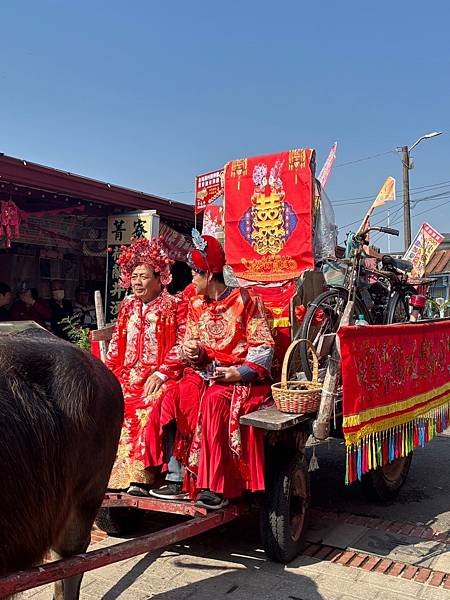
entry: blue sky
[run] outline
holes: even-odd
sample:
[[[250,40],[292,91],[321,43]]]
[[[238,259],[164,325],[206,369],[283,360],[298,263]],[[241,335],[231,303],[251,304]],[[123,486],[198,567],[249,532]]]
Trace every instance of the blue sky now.
[[[349,224],[363,217],[364,210],[389,174],[397,179],[398,199],[391,209],[394,224],[401,215],[401,163],[395,147],[412,144],[422,134],[439,129],[446,134],[420,144],[414,152],[415,167],[410,174],[413,205],[413,232],[425,220],[441,231],[450,231],[450,37],[448,33],[450,6],[446,1],[423,2],[323,2],[231,0],[227,3],[201,0],[188,2],[147,0],[105,1],[24,0],[2,4],[2,30],[0,68],[1,152],[114,183],[192,203],[194,175],[222,166],[227,160],[300,147],[315,147],[319,169],[335,139],[339,144],[336,165],[327,190],[334,203],[342,240]],[[401,239],[392,243],[392,249],[402,247]],[[386,237],[378,242],[386,250]],[[441,198],[423,199],[441,193]]]

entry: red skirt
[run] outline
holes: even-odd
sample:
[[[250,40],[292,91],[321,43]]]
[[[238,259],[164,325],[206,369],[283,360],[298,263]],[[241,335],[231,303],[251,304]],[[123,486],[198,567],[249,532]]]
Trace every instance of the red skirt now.
[[[209,489],[230,498],[240,497],[244,490],[257,491],[264,491],[264,433],[261,429],[239,425],[240,416],[256,410],[266,403],[270,393],[270,384],[246,386],[238,386],[216,382],[210,386],[193,370],[187,369],[183,378],[164,394],[158,416],[153,412],[147,428],[147,466],[161,465],[164,461],[162,452],[156,451],[154,441],[150,438],[161,439],[161,432],[166,425],[175,418],[177,422],[177,435],[174,454],[187,468],[186,487],[193,497],[199,489]]]

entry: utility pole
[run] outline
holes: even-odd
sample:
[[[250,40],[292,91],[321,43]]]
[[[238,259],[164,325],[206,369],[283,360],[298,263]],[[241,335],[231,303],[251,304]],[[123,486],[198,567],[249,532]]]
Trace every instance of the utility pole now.
[[[408,146],[402,146],[401,151],[402,149],[403,178],[403,198],[404,220],[404,235],[405,253],[411,243],[411,222],[410,205],[409,182],[410,159]]]
[[[403,198],[404,220],[404,235],[405,253],[411,243],[411,216],[410,205],[409,182],[409,171],[411,167],[410,156],[411,151],[422,141],[424,140],[433,138],[442,134],[440,131],[434,131],[423,135],[411,146],[402,146],[396,150],[401,150],[402,154],[403,176]]]

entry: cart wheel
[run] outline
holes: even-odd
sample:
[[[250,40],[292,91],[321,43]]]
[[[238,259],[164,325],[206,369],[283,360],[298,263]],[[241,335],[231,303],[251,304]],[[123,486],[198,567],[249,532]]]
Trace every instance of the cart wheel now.
[[[143,519],[144,514],[143,511],[134,508],[122,507],[113,507],[111,508],[101,508],[98,512],[95,521],[96,525],[110,536],[115,537],[121,537],[129,534],[139,529]]]
[[[269,480],[260,514],[260,525],[261,537],[266,554],[270,559],[284,563],[291,561],[299,554],[305,544],[304,535],[307,529],[308,524],[310,497],[310,480],[305,457],[301,453],[296,453],[280,464],[274,465],[273,473]]]
[[[377,469],[369,472],[362,478],[362,484],[364,492],[371,500],[386,502],[394,499],[405,482],[409,471],[412,459],[412,452],[405,457],[396,459],[392,462]]]

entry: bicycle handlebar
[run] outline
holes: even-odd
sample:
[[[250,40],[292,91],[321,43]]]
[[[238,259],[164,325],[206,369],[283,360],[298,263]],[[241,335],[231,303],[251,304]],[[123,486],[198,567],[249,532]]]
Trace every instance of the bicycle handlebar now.
[[[399,230],[391,228],[385,227],[379,227],[378,230],[379,231],[390,235],[399,236]]]
[[[390,235],[399,236],[399,230],[391,228],[385,227],[381,227],[378,226],[374,227],[370,227],[365,230],[359,234],[355,235],[355,239],[361,242],[365,242],[365,238],[367,234],[371,231],[376,231]]]

